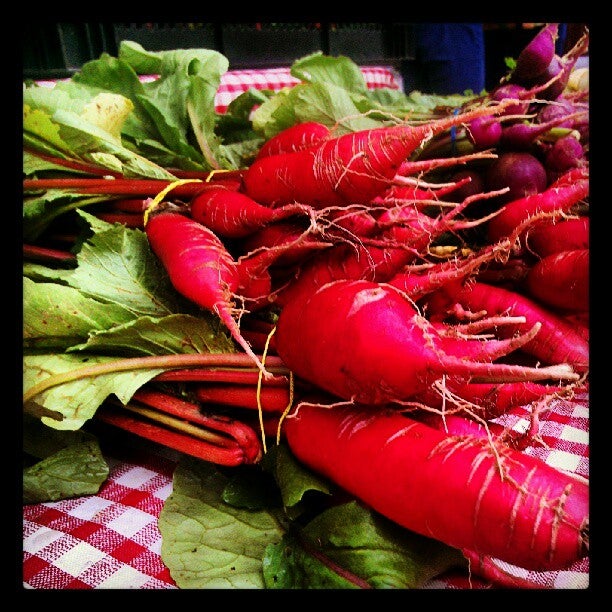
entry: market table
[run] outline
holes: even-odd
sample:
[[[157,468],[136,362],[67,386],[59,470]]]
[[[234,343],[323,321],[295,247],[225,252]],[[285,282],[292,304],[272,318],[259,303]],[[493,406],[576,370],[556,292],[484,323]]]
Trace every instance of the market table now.
[[[110,467],[110,476],[97,494],[73,499],[24,506],[23,541],[23,581],[25,589],[177,589],[176,585],[161,558],[161,535],[157,526],[157,519],[165,501],[172,491],[172,474],[180,456],[172,451],[121,431],[106,431],[102,438],[103,450]],[[549,464],[585,478],[589,477],[589,422],[588,399],[586,395],[569,400],[556,400],[540,417],[539,441],[524,452],[540,457]],[[587,558],[562,571],[535,573],[499,563],[500,568],[522,578],[527,578],[541,589],[583,589],[589,587],[589,559]],[[477,578],[451,572],[428,583],[426,589],[484,589],[493,586]],[[529,411],[526,406],[497,421],[517,431],[525,431],[529,424]]]
[[[172,474],[181,456],[173,451],[122,431],[113,430],[111,437],[101,441],[103,451],[110,468],[109,477],[97,494],[54,502],[26,505],[23,509],[23,584],[26,589],[178,589],[161,557],[161,536],[156,522],[165,501],[172,491]],[[589,479],[589,421],[588,394],[571,400],[557,400],[540,416],[539,440],[525,451],[539,457],[551,465]],[[231,101],[249,88],[278,90],[298,83],[287,67],[261,70],[232,70],[223,75],[215,101],[218,112],[224,112]],[[545,589],[586,589],[589,585],[589,559],[585,558],[564,571],[534,573],[499,562],[500,570],[532,581],[535,586]],[[489,589],[493,585],[475,577],[455,573],[441,576],[425,585],[426,589]],[[391,67],[361,67],[368,88],[384,87],[401,88],[401,78]],[[525,431],[529,425],[529,408],[523,407],[500,419],[503,424],[518,431]],[[40,81],[42,86],[53,86],[54,81]],[[142,80],[154,79],[154,75]]]

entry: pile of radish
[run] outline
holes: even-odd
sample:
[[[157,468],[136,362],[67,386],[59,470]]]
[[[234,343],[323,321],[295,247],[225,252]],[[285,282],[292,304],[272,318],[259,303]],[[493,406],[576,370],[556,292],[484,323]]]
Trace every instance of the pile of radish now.
[[[537,435],[537,417],[550,401],[589,390],[589,137],[588,90],[571,86],[577,60],[588,51],[588,33],[562,57],[555,53],[558,23],[543,26],[496,89],[433,121],[390,125],[336,136],[333,129],[314,121],[298,123],[266,141],[248,168],[210,184],[177,185],[161,198],[125,199],[122,206],[132,206],[151,247],[178,293],[202,309],[216,314],[257,369],[257,377],[236,385],[237,377],[197,388],[197,401],[265,412],[265,434],[282,438],[299,461],[400,526],[462,550],[475,572],[504,584],[491,563],[496,559],[534,571],[561,570],[588,556],[589,486],[584,480],[552,467],[524,452]],[[521,436],[503,429],[496,420],[515,407],[530,406],[533,427]],[[267,368],[266,355],[278,361],[296,378],[290,394]]]
[[[589,222],[588,91],[568,88],[572,67],[589,46],[585,37],[563,58],[554,53],[558,24],[547,24],[520,55],[513,70],[494,91],[447,117],[418,126],[397,125],[335,137],[325,126],[312,122],[296,125],[268,141],[235,187],[209,187],[188,202],[165,201],[150,210],[145,232],[178,291],[202,307],[217,313],[266,378],[265,364],[256,354],[267,350],[280,358],[299,381],[292,410],[280,430],[298,459],[400,525],[459,548],[486,574],[486,559],[495,558],[533,570],[563,569],[588,554],[588,484],[522,453],[533,431],[518,443],[492,421],[514,406],[537,405],[588,387],[589,355],[588,328]],[[453,155],[444,145],[461,137],[473,146],[466,156]],[[287,397],[268,401],[276,415]]]

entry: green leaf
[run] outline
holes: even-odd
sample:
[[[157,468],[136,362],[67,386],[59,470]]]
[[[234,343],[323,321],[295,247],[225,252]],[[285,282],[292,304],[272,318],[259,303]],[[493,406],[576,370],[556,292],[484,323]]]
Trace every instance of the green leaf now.
[[[76,289],[53,283],[37,283],[28,278],[23,277],[23,326],[24,348],[54,348],[63,350],[77,343],[86,340],[91,332],[106,330],[134,319],[134,314],[121,305],[102,303],[86,296]]]
[[[23,471],[23,504],[32,504],[53,501],[97,493],[109,474],[109,467],[102,455],[97,441],[92,440],[65,447]]]
[[[320,51],[294,61],[291,67],[291,74],[302,81],[313,83],[327,83],[350,92],[365,94],[367,90],[365,79],[358,65],[348,57],[342,56],[333,57],[324,55]]]
[[[179,314],[158,318],[142,317],[114,327],[99,331],[92,331],[87,342],[70,347],[70,351],[85,351],[106,354],[117,353],[135,355],[156,355],[194,353],[226,353],[235,352],[236,348],[227,331],[216,316],[204,312],[201,317]]]
[[[283,544],[291,549],[292,554],[284,554],[281,547],[267,549],[264,564],[264,573],[267,588],[326,588],[332,578],[338,583],[333,586],[340,587],[346,581],[346,587],[367,583],[371,588],[417,589],[429,580],[451,568],[462,565],[465,561],[460,551],[402,528],[355,501],[328,508],[318,515],[300,531],[298,544],[302,550],[297,552],[292,548],[296,546],[296,540],[291,538]]]
[[[55,386],[38,395],[32,405],[26,404],[23,409],[39,416],[41,407],[51,412],[41,418],[42,422],[53,428],[63,430],[77,430],[93,416],[100,405],[109,395],[114,394],[125,405],[140,387],[160,373],[162,368],[116,372],[79,379]],[[41,355],[24,355],[23,360],[23,389],[25,394],[35,385],[51,376],[94,365],[116,361],[116,357],[112,357],[97,355],[83,356],[56,354]]]
[[[150,249],[146,235],[143,231],[103,222],[83,211],[78,211],[79,215],[90,224],[96,224],[96,233],[84,243],[77,257],[78,265],[76,269],[66,271],[62,276],[63,281],[84,294],[100,301],[121,306],[138,316],[163,316],[174,313],[178,308],[176,293],[171,286],[163,268]]]
[[[272,511],[235,508],[223,502],[223,492],[228,484],[228,477],[214,465],[186,458],[181,461],[174,473],[172,493],[165,502],[158,520],[158,526],[162,535],[161,557],[180,589],[200,589],[209,588],[260,589],[264,587],[262,571],[262,560],[267,544],[280,540],[282,533]]]
[[[283,536],[282,540],[278,543],[269,544],[266,548],[262,564],[266,589],[357,589],[359,586],[333,569],[329,567],[321,560],[305,551],[299,539],[289,532]]]

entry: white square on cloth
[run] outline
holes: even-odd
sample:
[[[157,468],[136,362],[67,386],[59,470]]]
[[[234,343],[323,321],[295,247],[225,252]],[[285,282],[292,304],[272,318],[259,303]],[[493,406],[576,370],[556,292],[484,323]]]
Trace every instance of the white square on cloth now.
[[[130,538],[156,520],[152,515],[135,508],[127,508],[114,518],[106,523],[106,527],[112,529],[125,537]]]
[[[55,560],[53,564],[60,569],[72,576],[76,577],[80,575],[93,565],[98,562],[106,556],[104,552],[99,550],[95,547],[86,542],[82,541],[74,546]]]

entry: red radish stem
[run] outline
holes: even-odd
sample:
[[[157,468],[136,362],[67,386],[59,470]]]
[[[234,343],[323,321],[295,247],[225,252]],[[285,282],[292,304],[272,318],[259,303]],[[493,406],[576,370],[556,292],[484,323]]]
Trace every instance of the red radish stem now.
[[[499,214],[489,221],[487,227],[488,242],[495,242],[509,235],[523,222],[539,213],[545,213],[558,211],[569,212],[572,207],[587,197],[589,193],[589,177],[568,181],[569,172],[543,191],[514,200],[506,204]]]
[[[589,487],[585,482],[549,466],[541,460],[505,446],[474,437],[468,439],[446,434],[395,411],[362,406],[341,406],[333,407],[299,404],[291,415],[284,420],[284,429],[289,447],[297,459],[399,525],[453,547],[491,556],[523,568],[540,571],[566,568],[588,554],[589,504]]]
[[[131,228],[144,229],[144,220],[143,213],[132,213],[110,212],[109,213],[103,212],[95,213],[96,217],[109,223],[118,223],[127,227]]]
[[[247,170],[244,177],[245,192],[256,201],[265,205],[279,205],[296,201],[319,208],[356,203],[368,203],[386,189],[403,161],[428,139],[452,127],[480,116],[498,113],[503,109],[503,105],[482,106],[469,111],[419,125],[401,125],[354,132],[324,141],[321,145],[302,151],[265,157],[254,162]]]
[[[211,368],[206,369],[198,368],[191,369],[182,369],[167,371],[159,374],[153,379],[158,382],[199,382],[224,383],[235,385],[257,385],[259,378],[259,373],[255,371],[232,369],[227,370]],[[286,386],[288,383],[288,377],[281,375],[276,375],[262,382],[266,386]]]
[[[258,391],[256,386],[225,384],[226,385],[216,383],[198,387],[195,392],[198,401],[208,404],[213,404],[243,408],[249,410],[258,410],[260,406],[264,412],[283,413],[289,406],[291,402],[290,391],[288,387],[263,387]]]
[[[370,404],[380,404],[408,399],[425,390],[444,374],[477,378],[483,381],[519,381],[561,379],[576,380],[579,376],[564,364],[547,368],[534,368],[498,363],[487,363],[461,357],[456,344],[452,354],[445,354],[440,333],[428,320],[418,314],[412,302],[402,293],[393,287],[364,280],[339,280],[325,284],[305,299],[289,301],[281,310],[276,327],[276,350],[283,363],[299,377],[342,399]],[[465,355],[469,354],[475,341],[479,346],[480,340],[465,340]]]
[[[294,152],[315,146],[321,143],[330,136],[330,130],[326,125],[313,121],[296,124],[285,129],[269,139],[263,144],[258,153],[256,159],[274,155]]]
[[[201,307],[218,315],[235,340],[251,358],[267,379],[270,375],[246,340],[241,336],[239,327],[234,317],[234,298],[240,282],[239,273],[235,262],[220,239],[209,229],[195,221],[181,214],[172,212],[160,212],[149,217],[145,230],[151,248],[163,264],[175,289],[182,295]]]
[[[23,254],[24,260],[36,261],[44,263],[48,265],[52,264],[69,265],[76,265],[77,259],[75,255],[69,252],[63,250],[44,247],[36,245],[27,244],[23,244]]]
[[[568,363],[576,372],[585,373],[589,369],[589,344],[573,328],[569,323],[529,298],[519,293],[483,282],[471,282],[464,285],[458,282],[447,284],[436,292],[426,297],[428,317],[433,320],[437,317],[444,319],[454,304],[460,304],[462,308],[472,312],[484,312],[489,316],[499,315],[524,316],[527,323],[517,325],[515,331],[523,333],[537,322],[542,326],[535,339],[522,347],[521,351],[534,356],[545,364]],[[499,334],[508,333],[501,328]]]
[[[525,279],[525,288],[529,295],[539,302],[555,308],[566,310],[589,310],[589,268],[590,252],[588,248],[583,249],[564,251],[548,255],[533,265]]]
[[[58,178],[56,179],[24,179],[23,184],[24,191],[32,191],[54,189],[70,190],[85,194],[117,195],[151,197],[155,196],[174,182],[170,181],[154,179],[130,179],[118,178],[112,179]],[[177,185],[173,189],[173,194],[178,197],[193,197],[207,184],[200,181],[195,181]]]
[[[189,205],[190,217],[207,227],[222,239],[242,238],[270,223],[300,214],[310,216],[310,208],[297,203],[274,209],[259,204],[246,195],[238,191],[228,189],[220,185],[213,185],[204,188],[192,199]]]

